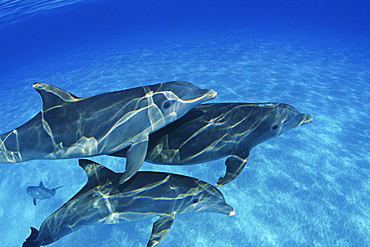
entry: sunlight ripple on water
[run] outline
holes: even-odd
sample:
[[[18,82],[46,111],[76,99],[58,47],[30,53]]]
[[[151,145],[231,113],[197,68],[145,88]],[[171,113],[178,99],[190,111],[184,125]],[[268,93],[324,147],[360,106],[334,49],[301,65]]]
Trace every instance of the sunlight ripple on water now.
[[[82,2],[87,2],[90,0],[70,0],[66,1],[62,0],[44,0],[40,1],[30,0],[10,0],[6,1],[0,1],[0,25],[9,24],[21,21],[31,16],[47,13],[48,12],[62,7],[71,5],[76,4]]]

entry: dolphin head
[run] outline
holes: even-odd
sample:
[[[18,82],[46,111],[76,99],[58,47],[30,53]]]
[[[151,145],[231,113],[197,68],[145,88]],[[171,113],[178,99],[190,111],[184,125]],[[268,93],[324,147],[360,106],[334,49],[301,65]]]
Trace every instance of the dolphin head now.
[[[218,94],[212,89],[201,89],[194,85],[188,82],[180,81],[173,81],[150,86],[150,89],[152,93],[153,102],[159,109],[163,117],[161,118],[168,124],[180,118],[184,115],[190,110],[199,104],[205,101],[215,98]]]
[[[32,197],[36,197],[37,192],[35,186],[30,186],[28,187],[27,187],[26,191],[28,192],[26,193]]]
[[[205,182],[199,180],[195,183],[197,183],[197,187],[191,189],[188,197],[187,198],[187,203],[183,203],[188,206],[180,213],[189,212],[211,212],[229,215],[231,216],[235,214],[234,208],[227,204],[222,193],[214,186]]]
[[[287,104],[279,103],[276,107],[276,111],[274,115],[275,119],[271,127],[272,130],[276,130],[276,136],[280,135],[285,132],[298,126],[312,122],[313,118],[310,114],[304,114],[300,112],[292,106]]]
[[[271,138],[276,137],[291,129],[304,124],[310,123],[312,120],[312,116],[308,114],[304,114],[300,112],[292,106],[287,104],[279,103],[259,103],[257,104],[252,104],[254,109],[248,117],[249,120],[252,124],[251,130],[246,137],[243,143],[247,143],[250,149],[251,148]]]

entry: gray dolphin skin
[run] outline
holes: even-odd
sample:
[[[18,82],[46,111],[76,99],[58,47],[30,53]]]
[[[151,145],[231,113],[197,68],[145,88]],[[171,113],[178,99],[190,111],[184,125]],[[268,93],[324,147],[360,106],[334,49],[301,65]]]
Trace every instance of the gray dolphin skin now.
[[[48,199],[54,196],[55,195],[55,191],[64,186],[60,186],[56,188],[50,189],[45,188],[42,181],[39,184],[39,186],[31,186],[27,187],[27,194],[31,196],[33,199],[33,203],[36,207],[36,199]]]
[[[197,179],[180,175],[156,172],[138,172],[129,180],[122,184],[118,183],[122,174],[115,173],[103,166],[89,160],[81,159],[78,164],[85,170],[88,177],[87,183],[81,190],[59,209],[44,220],[39,231],[31,227],[31,233],[22,247],[35,247],[47,245],[87,225],[98,224],[113,224],[158,216],[160,217],[153,225],[151,236],[147,246],[156,246],[168,232],[176,215],[189,212],[213,212],[228,215],[234,215],[234,209],[226,203],[222,194],[216,187]]]
[[[287,104],[279,103],[212,103],[210,104],[201,104],[191,110],[182,118],[170,124],[156,132],[150,135],[148,152],[145,160],[152,163],[170,165],[186,165],[202,163],[226,157],[226,174],[217,181],[218,186],[224,185],[237,177],[244,168],[249,156],[251,149],[257,145],[271,138],[278,136],[287,131],[298,126],[312,122],[312,116],[308,114],[303,114],[293,107]],[[126,157],[126,150],[124,149],[109,155]]]
[[[195,106],[207,100],[213,99],[217,94],[213,89],[201,89],[191,83],[180,81],[174,81],[102,94],[89,97],[79,98],[66,91],[45,83],[36,83],[32,86],[41,95],[43,102],[42,110],[33,118],[23,125],[9,132],[0,135],[0,163],[13,163],[36,159],[56,159],[85,157],[112,153],[128,147],[126,165],[126,171],[122,177],[121,183],[129,179],[140,167],[147,151],[148,141],[148,135],[181,117]]]

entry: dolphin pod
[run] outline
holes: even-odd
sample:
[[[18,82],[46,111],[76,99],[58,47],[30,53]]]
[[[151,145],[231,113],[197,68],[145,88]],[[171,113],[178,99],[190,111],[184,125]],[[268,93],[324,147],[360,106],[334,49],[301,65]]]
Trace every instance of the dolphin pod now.
[[[231,181],[237,177],[243,169],[248,159],[251,149],[257,145],[271,138],[278,136],[287,131],[298,126],[312,122],[312,116],[308,114],[303,114],[293,107],[287,104],[279,103],[211,103],[198,105],[181,118],[159,130],[153,133],[149,137],[149,146],[145,160],[152,163],[171,165],[186,165],[202,163],[226,157],[226,174],[217,181],[217,185],[221,186]],[[109,155],[126,157],[127,148]]]
[[[42,110],[33,118],[23,125],[9,132],[0,135],[0,163],[13,163],[36,159],[53,159],[86,157],[112,153],[128,147],[126,163],[126,170],[121,179],[121,183],[129,179],[140,167],[144,160],[148,144],[148,135],[181,117],[195,106],[207,100],[213,99],[217,94],[213,89],[201,89],[190,83],[181,81],[175,81],[101,94],[89,97],[79,98],[66,91],[45,83],[35,83],[33,86],[41,96],[43,101]]]
[[[217,180],[217,185],[224,185],[235,179],[245,167],[252,148],[265,141],[298,126],[312,122],[312,116],[300,112],[292,106],[281,103],[224,103],[200,104],[217,96],[213,89],[201,89],[188,82],[174,81],[81,98],[63,90],[45,83],[36,83],[32,86],[40,93],[43,101],[43,108],[36,116],[20,127],[0,135],[0,163],[15,163],[35,159],[79,158],[107,154],[113,156],[126,157],[126,172],[116,173],[92,161],[82,159],[78,162],[88,175],[88,181],[84,187],[66,203],[44,220],[38,231],[31,227],[31,233],[22,247],[34,247],[48,245],[86,225],[99,224],[112,224],[159,216],[158,220],[154,222],[151,235],[147,246],[155,246],[163,239],[169,230],[176,215],[188,212],[214,212],[229,215],[235,214],[233,208],[226,204],[224,197],[217,188],[198,179],[174,174],[155,172],[137,172],[144,160],[152,163],[170,165],[188,165],[206,162],[226,157],[226,174]]]
[[[154,222],[151,235],[147,246],[155,246],[163,239],[170,229],[176,215],[189,212],[213,212],[228,215],[234,215],[234,209],[226,203],[223,195],[216,187],[197,179],[180,175],[156,172],[138,172],[123,184],[119,183],[122,174],[116,173],[101,165],[85,159],[80,159],[79,164],[85,171],[88,177],[86,185],[66,203],[44,220],[39,231],[31,227],[31,233],[22,247],[35,247],[47,245],[87,225],[98,224],[114,224],[159,216],[159,219]]]

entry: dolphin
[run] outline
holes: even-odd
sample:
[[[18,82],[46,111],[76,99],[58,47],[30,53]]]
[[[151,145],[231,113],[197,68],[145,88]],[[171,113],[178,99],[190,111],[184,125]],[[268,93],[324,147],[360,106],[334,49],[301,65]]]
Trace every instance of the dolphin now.
[[[13,130],[0,135],[0,163],[13,163],[36,159],[54,159],[86,157],[112,153],[127,147],[126,171],[121,179],[121,183],[129,179],[140,167],[145,157],[148,144],[148,135],[181,117],[192,108],[200,103],[214,98],[217,94],[213,89],[201,89],[191,83],[180,81],[169,82],[146,86],[81,98],[54,86],[44,83],[36,83],[32,86],[41,95],[43,102],[42,110],[28,122]]]
[[[123,184],[118,183],[122,174],[116,173],[101,165],[89,160],[80,159],[79,164],[85,171],[88,177],[86,185],[66,203],[43,221],[39,231],[31,227],[31,233],[22,246],[27,247],[35,247],[47,245],[87,225],[100,224],[113,224],[160,216],[153,224],[152,232],[147,246],[155,246],[163,239],[170,229],[176,215],[189,212],[213,212],[228,215],[234,215],[234,209],[226,203],[223,195],[216,187],[197,179],[180,175],[157,172],[138,172]]]
[[[196,164],[215,160],[226,157],[226,174],[217,181],[218,186],[224,185],[237,177],[246,165],[251,149],[257,145],[271,138],[276,137],[289,130],[298,126],[312,122],[312,116],[308,114],[302,114],[292,106],[282,103],[268,103],[221,103],[201,104],[194,108],[180,119],[155,132],[150,135],[148,151],[145,160],[150,163],[170,165],[185,165]],[[124,149],[108,155],[125,157],[127,149]]]
[[[27,187],[27,194],[31,196],[33,199],[33,203],[36,207],[36,199],[48,199],[54,196],[55,195],[55,191],[64,186],[60,186],[56,188],[50,189],[45,188],[42,181],[39,184],[39,186],[31,186]]]

